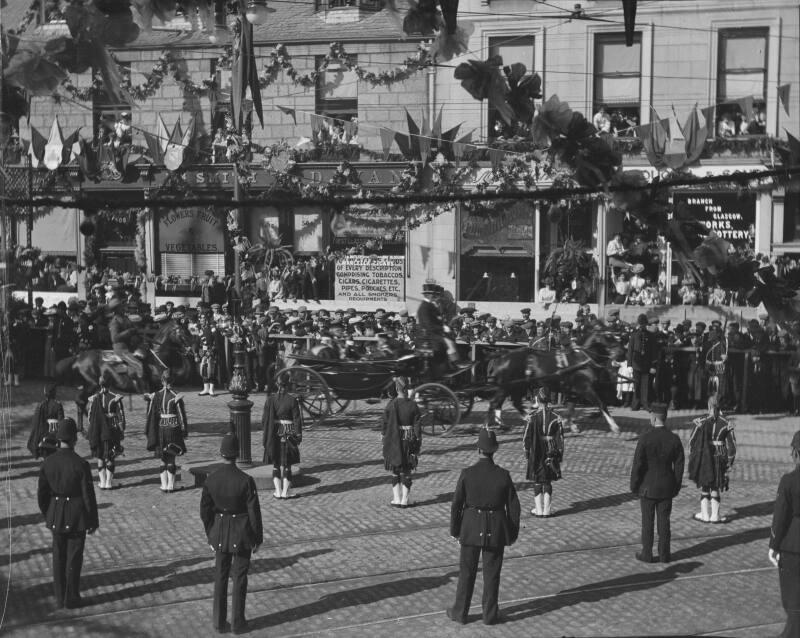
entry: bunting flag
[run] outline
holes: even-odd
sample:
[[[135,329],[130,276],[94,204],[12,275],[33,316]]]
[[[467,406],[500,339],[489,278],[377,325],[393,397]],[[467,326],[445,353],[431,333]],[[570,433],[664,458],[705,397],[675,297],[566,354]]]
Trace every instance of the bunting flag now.
[[[430,154],[431,146],[431,131],[427,117],[423,111],[421,133],[418,137],[419,153],[419,158],[423,163],[427,163]]]
[[[705,125],[708,131],[713,134],[714,128],[716,106],[712,105],[699,110],[701,113],[705,121]]]
[[[31,143],[29,149],[31,164],[32,168],[38,168],[41,163],[44,156],[45,148],[47,140],[35,127],[31,127]]]
[[[800,141],[785,129],[784,128],[789,144],[789,149],[790,153],[789,160],[790,165],[795,166],[800,166]]]
[[[752,95],[732,101],[736,104],[740,106],[744,115],[745,119],[749,122],[754,119],[754,99]]]
[[[161,157],[163,160],[163,153],[165,152],[170,140],[170,134],[160,114],[159,113],[157,121],[157,130],[156,134],[161,150]],[[160,161],[157,163],[161,163]]]
[[[428,262],[430,258],[431,252],[431,248],[424,246],[420,246],[421,255],[423,268],[427,267]]]
[[[463,156],[466,146],[471,145],[471,141],[472,131],[462,137],[458,140],[453,142],[452,146],[453,150],[453,154],[457,164],[459,163]]]
[[[632,47],[634,43],[635,20],[637,5],[637,0],[622,0],[624,20],[624,25],[625,41],[626,47]]]
[[[693,164],[698,160],[705,146],[706,140],[708,136],[708,124],[706,119],[696,104],[683,126],[683,132],[685,139],[685,152],[686,158],[683,165]]]
[[[285,114],[291,116],[292,120],[295,125],[297,124],[296,113],[295,109],[290,108],[277,105],[278,109]]]
[[[80,139],[79,134],[81,127],[79,127],[69,136],[64,140],[62,156],[62,165],[66,165],[76,158],[81,152],[81,146],[79,142]]]
[[[790,115],[789,110],[790,90],[791,84],[787,83],[778,87],[778,98],[784,109],[787,115]]]
[[[500,149],[490,148],[488,154],[491,164],[493,170],[497,170],[505,157],[506,153],[504,150]]]
[[[196,125],[194,116],[192,117],[185,132],[181,131],[180,120],[177,121],[164,154],[164,164],[167,169],[171,171],[177,170],[183,163],[186,156],[186,152],[190,145],[194,134]]]
[[[63,149],[63,137],[57,115],[51,126],[50,134],[44,150],[44,155],[43,162],[46,168],[50,170],[55,170],[62,163]]]
[[[151,157],[154,164],[158,165],[163,164],[163,151],[159,139],[154,135],[146,131],[142,131]]]
[[[643,145],[648,159],[653,166],[657,168],[662,168],[666,166],[664,158],[668,140],[668,132],[669,120],[659,118],[658,114],[651,105],[651,120],[648,131],[648,135],[643,136]]]
[[[324,124],[325,124],[326,118],[322,116],[315,113],[309,115],[312,133],[312,134],[316,134],[322,129]]]
[[[395,137],[395,133],[393,130],[385,128],[379,128],[380,135],[384,160],[388,161],[393,141]]]
[[[348,140],[352,139],[355,135],[357,131],[357,126],[354,122],[345,120],[343,123],[343,128],[345,135]]]

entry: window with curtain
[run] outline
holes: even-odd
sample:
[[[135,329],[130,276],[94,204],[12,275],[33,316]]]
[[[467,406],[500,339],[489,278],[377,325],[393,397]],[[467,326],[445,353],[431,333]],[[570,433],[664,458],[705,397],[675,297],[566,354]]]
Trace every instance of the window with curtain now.
[[[122,118],[123,113],[130,114],[131,108],[130,103],[120,102],[110,96],[101,88],[93,94],[92,102],[93,120],[93,134],[102,138],[115,134],[115,129],[117,124]],[[122,73],[128,76],[130,75],[130,62],[119,62],[118,64]]]
[[[722,29],[719,34],[717,81],[717,135],[724,136],[766,133],[766,94],[769,29],[765,28]]]
[[[536,72],[534,65],[535,61],[534,44],[536,39],[532,36],[510,36],[503,36],[489,37],[488,41],[489,47],[489,56],[501,56],[505,67],[515,63],[521,63],[525,65],[528,73]],[[491,140],[498,137],[513,137],[514,131],[498,114],[496,109],[490,107],[488,111],[487,132],[487,138]]]
[[[625,33],[595,34],[594,53],[594,85],[592,115],[598,129],[603,130],[602,122],[608,121],[607,132],[625,135],[629,133],[631,128],[640,124],[641,82],[641,33],[635,33],[633,47],[625,46]],[[605,115],[601,115],[601,109],[605,111]]]

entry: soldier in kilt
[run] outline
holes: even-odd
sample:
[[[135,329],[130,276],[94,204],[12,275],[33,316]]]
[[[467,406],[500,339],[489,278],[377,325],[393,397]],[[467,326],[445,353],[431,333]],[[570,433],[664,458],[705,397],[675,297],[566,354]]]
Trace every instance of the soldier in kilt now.
[[[562,477],[560,466],[564,450],[564,438],[562,420],[550,407],[550,390],[543,387],[538,389],[537,398],[540,406],[529,416],[523,439],[527,460],[526,478],[534,482],[534,508],[530,511],[533,516],[546,518],[551,516],[552,482],[558,480]]]
[[[694,519],[706,523],[724,523],[728,519],[720,514],[721,491],[728,491],[729,485],[728,474],[734,462],[736,454],[736,440],[733,424],[721,416],[717,397],[711,397],[709,401],[709,416],[694,420],[695,428],[690,438],[689,449],[689,478],[694,481],[701,491],[700,500],[702,510],[694,515]]]
[[[97,459],[97,463],[100,489],[113,489],[113,478],[115,467],[115,458],[124,452],[121,443],[124,438],[126,423],[122,396],[109,391],[105,379],[100,378],[98,391],[88,399],[88,423],[87,438],[90,445],[92,456]]]
[[[299,446],[302,440],[303,420],[299,400],[288,392],[286,377],[281,377],[277,383],[277,391],[266,398],[262,419],[262,444],[264,448],[263,463],[273,463],[274,497],[278,499],[294,498],[290,493],[292,474],[292,466],[300,461]]]
[[[207,395],[212,396],[216,396],[214,392],[214,384],[217,374],[217,362],[216,351],[210,339],[204,336],[201,341],[201,346],[200,351],[197,355],[197,362],[199,366],[199,372],[203,382],[203,391],[197,395],[202,396]]]
[[[31,423],[31,431],[27,444],[30,453],[36,458],[47,456],[42,452],[42,443],[46,435],[50,432],[56,432],[59,421],[64,418],[64,411],[63,406],[56,398],[56,384],[47,384],[44,389],[45,400],[38,405],[34,413]]]
[[[162,492],[169,493],[175,490],[174,482],[177,470],[176,457],[186,453],[185,439],[188,435],[188,423],[182,395],[175,392],[171,387],[172,375],[168,369],[162,373],[162,389],[145,397],[149,402],[145,430],[148,450],[155,452],[155,456],[161,459],[160,475]]]
[[[408,508],[408,499],[412,484],[412,472],[416,469],[421,445],[421,413],[415,401],[408,396],[408,380],[404,377],[396,377],[395,382],[397,396],[388,403],[383,415],[382,432],[383,453],[385,468],[393,474],[392,481],[393,498],[390,504],[394,507]]]

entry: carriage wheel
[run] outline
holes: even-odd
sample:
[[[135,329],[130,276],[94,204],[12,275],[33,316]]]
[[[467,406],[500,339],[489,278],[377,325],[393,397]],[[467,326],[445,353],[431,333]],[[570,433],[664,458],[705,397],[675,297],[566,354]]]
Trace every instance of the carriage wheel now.
[[[458,399],[459,403],[460,411],[460,418],[464,418],[468,416],[471,412],[474,404],[474,394],[470,392],[457,392],[456,395]]]
[[[288,391],[298,398],[305,416],[317,423],[321,422],[325,417],[331,414],[331,395],[328,385],[322,376],[313,369],[302,366],[294,366],[281,370],[276,377],[276,382],[281,379],[286,379],[288,386]]]
[[[336,397],[332,397],[330,405],[331,409],[331,415],[337,415],[345,412],[350,403],[350,400],[342,399]]]
[[[422,413],[421,425],[424,432],[430,435],[440,435],[458,425],[460,417],[459,400],[453,392],[445,386],[437,383],[426,383],[415,389],[415,399]]]

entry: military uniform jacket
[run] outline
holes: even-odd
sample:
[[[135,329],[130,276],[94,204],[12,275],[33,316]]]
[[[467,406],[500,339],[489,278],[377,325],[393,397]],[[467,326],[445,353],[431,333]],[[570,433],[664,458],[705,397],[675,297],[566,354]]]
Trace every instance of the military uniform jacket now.
[[[418,307],[417,316],[417,323],[420,329],[423,329],[432,335],[443,335],[443,319],[440,311],[435,304],[427,300],[423,300]]]
[[[27,446],[32,455],[38,458],[41,454],[39,447],[45,434],[50,431],[50,425],[47,421],[57,421],[64,418],[64,412],[62,404],[58,401],[54,399],[47,399],[38,405],[31,423],[31,433],[27,442]]]
[[[137,331],[133,324],[126,316],[116,315],[110,320],[109,328],[113,350],[117,353],[129,351],[133,350],[138,344],[135,343]]]
[[[515,487],[508,471],[496,465],[491,457],[483,457],[474,465],[463,470],[458,480],[451,507],[450,535],[459,538],[462,545],[499,549],[516,542],[519,533],[520,515],[520,504]]]
[[[792,471],[786,474],[780,480],[775,503],[770,537],[769,548],[779,552],[787,552],[800,554],[800,468],[796,468]]]
[[[87,437],[92,453],[96,456],[101,447],[103,441],[120,442],[125,428],[125,418],[123,404],[123,397],[110,392],[98,392],[90,397],[88,407],[88,418],[89,424],[87,432]]]
[[[718,471],[724,473],[733,465],[736,454],[736,442],[733,424],[725,419],[710,416],[694,420],[695,427],[690,438],[689,449],[688,476],[698,487],[709,486],[717,487],[727,483],[722,476],[717,476]],[[715,461],[715,447],[720,452],[725,460],[725,466],[721,467]]]
[[[546,482],[561,479],[560,464],[563,458],[564,444],[563,428],[561,420],[550,408],[540,408],[531,415],[523,436],[524,449],[528,460],[526,474],[526,479],[538,482]]]
[[[149,400],[145,428],[145,433],[147,440],[147,449],[154,452],[159,446],[159,428],[162,414],[176,416],[182,438],[188,437],[188,422],[182,395],[176,393],[171,389],[163,388],[152,395],[144,395]]]
[[[267,397],[262,418],[262,444],[264,448],[264,463],[279,464],[281,460],[283,439],[282,435],[290,426],[291,432],[286,435],[285,461],[287,466],[300,462],[299,445],[302,439],[303,420],[299,402],[293,395],[287,393],[280,395],[275,393]]]
[[[635,452],[631,473],[630,487],[632,492],[651,499],[663,499],[674,498],[679,493],[684,470],[684,453],[682,444],[678,436],[664,427],[655,427],[640,436]]]
[[[403,397],[396,397],[387,404],[383,415],[382,430],[383,455],[386,469],[402,468],[413,464],[410,455],[419,453],[421,445],[421,413],[415,400]],[[407,426],[411,428],[406,439],[404,439],[402,426]]]
[[[236,553],[249,551],[263,542],[263,528],[259,501],[254,479],[232,464],[226,464],[209,475],[204,485],[201,498],[200,513],[209,544],[217,551]]]
[[[80,457],[72,448],[62,448],[44,460],[39,475],[37,496],[39,508],[45,518],[47,528],[56,533],[69,533],[98,528],[98,511],[89,463]]]

